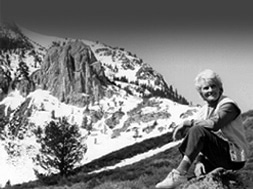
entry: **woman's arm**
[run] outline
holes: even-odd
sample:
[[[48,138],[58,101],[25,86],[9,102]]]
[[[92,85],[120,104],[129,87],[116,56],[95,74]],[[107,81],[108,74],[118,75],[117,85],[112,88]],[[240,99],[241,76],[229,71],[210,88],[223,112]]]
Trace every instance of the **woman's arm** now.
[[[216,131],[220,129],[225,125],[226,125],[232,121],[240,114],[240,110],[235,104],[231,103],[226,103],[220,107],[217,113],[208,119],[207,120],[197,121],[194,122],[194,125],[199,125],[213,130]]]

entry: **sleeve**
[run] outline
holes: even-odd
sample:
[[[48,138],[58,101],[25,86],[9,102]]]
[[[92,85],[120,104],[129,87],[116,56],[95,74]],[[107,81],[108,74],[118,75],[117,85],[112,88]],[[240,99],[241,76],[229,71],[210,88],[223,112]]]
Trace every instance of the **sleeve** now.
[[[211,121],[213,121],[213,128],[214,130],[218,130],[222,128],[225,124],[226,125],[235,119],[240,113],[240,109],[233,103],[226,103],[221,106],[218,111],[217,114],[210,118]]]
[[[235,119],[240,113],[240,109],[233,103],[229,103],[226,103],[220,106],[219,109],[216,114],[209,118],[209,119],[201,121],[197,121],[194,125],[200,125],[206,127],[215,131],[217,131],[227,124]]]
[[[185,127],[189,127],[193,126],[193,121],[195,120],[192,119],[190,120],[185,120],[183,123],[183,124]]]

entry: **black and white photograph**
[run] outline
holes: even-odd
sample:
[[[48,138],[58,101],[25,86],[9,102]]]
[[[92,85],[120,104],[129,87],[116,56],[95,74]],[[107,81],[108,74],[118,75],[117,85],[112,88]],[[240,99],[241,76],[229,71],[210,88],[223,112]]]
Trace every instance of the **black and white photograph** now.
[[[50,0],[0,0],[0,188],[19,189],[146,189],[162,188],[189,189],[195,188],[244,189],[253,189],[253,98],[253,14],[251,1],[174,1],[114,0],[100,1],[76,0],[70,1]]]

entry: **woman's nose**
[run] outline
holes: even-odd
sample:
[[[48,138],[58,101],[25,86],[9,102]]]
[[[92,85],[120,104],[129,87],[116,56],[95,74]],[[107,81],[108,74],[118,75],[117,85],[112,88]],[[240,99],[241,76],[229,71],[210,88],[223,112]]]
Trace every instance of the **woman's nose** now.
[[[213,90],[213,88],[212,87],[208,87],[207,91],[210,92],[214,91]]]

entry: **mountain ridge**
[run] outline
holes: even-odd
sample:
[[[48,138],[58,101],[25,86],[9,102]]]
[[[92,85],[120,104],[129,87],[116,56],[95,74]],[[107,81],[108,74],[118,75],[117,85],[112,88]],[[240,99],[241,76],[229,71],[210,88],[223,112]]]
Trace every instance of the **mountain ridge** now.
[[[130,145],[172,131],[176,124],[190,116],[194,116],[198,108],[185,105],[189,103],[171,86],[169,88],[162,76],[146,63],[135,55],[121,48],[114,48],[98,42],[90,42],[85,40],[52,38],[44,46],[24,34],[19,34],[20,28],[14,25],[14,30],[19,30],[18,35],[1,27],[2,34],[1,39],[6,41],[5,48],[1,50],[0,79],[1,96],[0,107],[2,111],[0,119],[1,136],[0,145],[2,147],[1,152],[4,156],[0,163],[4,168],[9,169],[9,174],[14,178],[9,178],[6,174],[2,176],[2,185],[9,179],[13,183],[19,183],[32,179],[36,179],[32,169],[40,169],[34,166],[32,160],[35,154],[38,153],[39,145],[36,141],[36,129],[44,128],[47,123],[60,117],[66,116],[71,124],[78,124],[83,135],[87,136],[87,143],[88,149],[82,162],[84,164],[102,156]],[[20,172],[14,171],[22,165],[26,165],[28,169],[23,166]],[[23,42],[17,46],[18,40]],[[87,128],[87,124],[93,126]],[[24,43],[24,48],[20,47]]]

